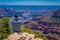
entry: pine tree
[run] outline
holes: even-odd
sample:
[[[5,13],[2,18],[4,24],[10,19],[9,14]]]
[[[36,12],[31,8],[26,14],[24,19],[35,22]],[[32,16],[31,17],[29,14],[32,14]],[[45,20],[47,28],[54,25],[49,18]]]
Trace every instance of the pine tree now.
[[[11,28],[9,25],[9,18],[5,17],[4,17],[0,20],[2,20],[2,24],[1,31],[2,31],[1,35],[1,39],[4,39],[8,37],[8,35],[10,35],[12,33]]]

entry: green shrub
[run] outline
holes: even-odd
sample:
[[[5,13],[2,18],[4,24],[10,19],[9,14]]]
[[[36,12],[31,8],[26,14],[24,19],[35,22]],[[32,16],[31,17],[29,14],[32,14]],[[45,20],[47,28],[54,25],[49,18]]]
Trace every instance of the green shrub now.
[[[48,38],[47,37],[43,37],[43,40],[48,40]]]
[[[38,34],[31,30],[32,29],[26,28],[21,28],[21,32],[26,32],[32,34],[36,35],[35,36],[35,38],[41,38],[41,34]]]
[[[26,32],[31,34],[35,34],[34,33],[31,29],[27,28],[21,28],[21,32]]]
[[[5,17],[4,17],[0,19],[2,25],[1,30],[1,39],[4,39],[8,37],[8,34],[9,36],[12,32],[12,30],[10,26],[9,25],[9,20],[10,22],[9,18]]]
[[[2,33],[1,35],[1,39],[3,39],[7,38],[9,34],[5,33]]]

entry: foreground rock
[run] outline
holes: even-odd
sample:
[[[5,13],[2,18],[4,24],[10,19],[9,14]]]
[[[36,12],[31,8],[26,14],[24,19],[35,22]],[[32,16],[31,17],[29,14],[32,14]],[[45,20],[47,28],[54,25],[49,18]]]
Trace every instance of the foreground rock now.
[[[44,40],[39,38],[33,38],[36,36],[33,34],[31,34],[24,32],[25,33],[21,33],[17,34],[19,33],[14,33],[9,36],[6,40]]]

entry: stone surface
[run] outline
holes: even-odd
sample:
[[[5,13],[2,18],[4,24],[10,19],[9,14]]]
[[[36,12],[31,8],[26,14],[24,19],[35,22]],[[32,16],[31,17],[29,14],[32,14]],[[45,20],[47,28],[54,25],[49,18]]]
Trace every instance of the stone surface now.
[[[6,40],[42,40],[44,39],[37,38],[36,39],[34,34],[30,34],[25,32],[23,33],[21,33],[17,34],[19,33],[14,33],[9,36],[8,37]]]

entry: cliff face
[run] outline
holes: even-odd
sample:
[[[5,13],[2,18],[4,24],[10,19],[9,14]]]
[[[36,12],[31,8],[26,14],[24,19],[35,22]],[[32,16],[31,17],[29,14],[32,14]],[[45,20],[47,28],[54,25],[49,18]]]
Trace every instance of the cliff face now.
[[[53,17],[55,17],[60,18],[60,9],[56,11],[55,11],[52,16]]]
[[[36,39],[34,34],[30,34],[25,32],[23,33],[21,33],[17,34],[19,33],[14,33],[9,36],[6,40],[42,40],[44,39],[37,38]]]

